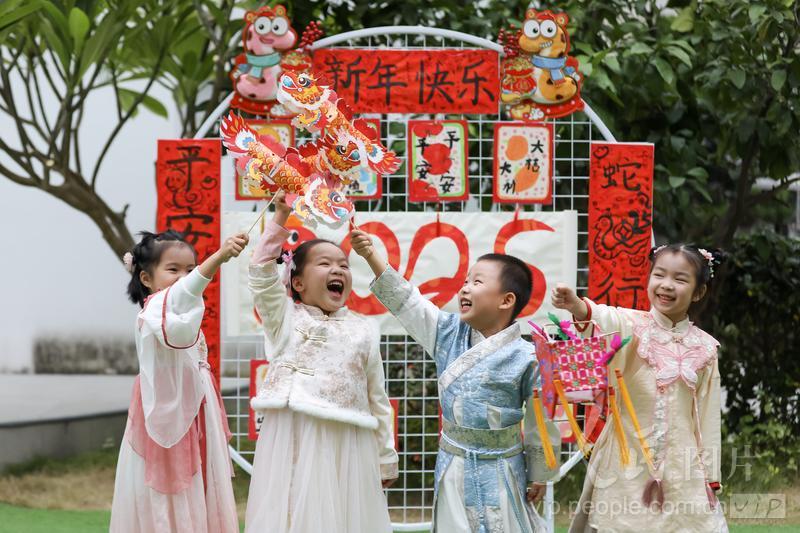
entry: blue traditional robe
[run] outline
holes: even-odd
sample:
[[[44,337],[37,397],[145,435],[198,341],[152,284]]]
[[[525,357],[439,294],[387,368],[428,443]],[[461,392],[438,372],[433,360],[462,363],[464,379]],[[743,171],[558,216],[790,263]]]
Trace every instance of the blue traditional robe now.
[[[548,470],[544,463],[543,454],[529,399],[535,386],[539,386],[539,374],[533,345],[522,339],[519,325],[515,323],[487,339],[463,322],[458,315],[441,311],[393,269],[389,268],[371,285],[371,290],[412,336],[435,361],[443,419],[443,430],[436,462],[434,528],[442,532],[509,533],[538,531],[543,523],[525,498],[526,486],[532,482],[546,482],[558,476],[558,469]],[[558,430],[551,427],[550,435],[559,440]],[[525,446],[523,446],[521,423],[524,419]]]

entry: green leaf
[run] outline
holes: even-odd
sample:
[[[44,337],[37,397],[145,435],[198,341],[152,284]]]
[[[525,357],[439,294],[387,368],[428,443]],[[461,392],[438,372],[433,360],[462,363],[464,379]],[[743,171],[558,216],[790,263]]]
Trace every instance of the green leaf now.
[[[86,41],[81,62],[79,74],[79,78],[82,77],[86,70],[97,62],[115,46],[117,37],[124,26],[119,20],[106,15]]]
[[[676,189],[680,187],[685,183],[686,179],[685,177],[674,176],[670,176],[669,178],[669,182],[670,186],[674,189]]]
[[[681,10],[676,18],[671,22],[670,28],[674,31],[684,33],[691,31],[694,25],[694,6],[687,6]]]
[[[161,117],[166,118],[168,117],[168,112],[166,108],[160,101],[149,95],[145,95],[142,103],[148,110]]]
[[[767,11],[767,6],[762,5],[758,4],[754,4],[749,7],[748,14],[751,24],[756,24],[764,13]]]
[[[118,97],[120,102],[121,109],[126,113],[131,110],[133,106],[138,93],[125,89],[119,89],[118,93]],[[132,114],[135,115],[135,112]]]
[[[771,76],[771,86],[776,92],[780,91],[785,83],[787,76],[786,70],[774,70]]]
[[[679,47],[675,46],[668,46],[666,49],[671,55],[679,60],[691,68],[692,66],[692,62],[690,57],[688,53],[683,49]]]
[[[745,71],[736,69],[737,70],[730,70],[728,73],[728,77],[729,79],[737,89],[741,89],[744,85],[746,80],[746,75]]]
[[[123,110],[126,112],[130,111],[136,102],[137,99],[141,96],[141,92],[133,91],[128,89],[120,88],[119,93],[120,102]],[[141,104],[156,115],[166,118],[168,114],[166,107],[161,102],[149,95],[144,95]]]
[[[69,32],[75,41],[76,45],[76,50],[80,48],[90,27],[90,22],[88,16],[80,9],[74,6],[70,11],[68,21]]]
[[[654,65],[663,79],[668,85],[672,85],[675,79],[674,71],[668,62],[662,58],[658,57],[654,61]]]
[[[4,11],[0,11],[0,31],[5,30],[24,18],[37,11],[42,7],[39,2],[28,2],[23,5],[13,10],[7,9],[15,4],[10,3],[5,6],[0,7]]]
[[[637,42],[632,46],[630,47],[629,52],[632,55],[649,54],[653,52],[653,49],[649,46],[641,42]]]
[[[590,58],[584,55],[579,55],[575,58],[578,60],[580,67],[580,71],[586,76],[591,76],[593,71],[593,65]]]
[[[685,40],[679,39],[668,40],[667,44],[670,46],[676,46],[684,49],[687,53],[691,54],[695,54],[696,50],[690,43]]]
[[[58,57],[63,72],[68,72],[71,60],[71,49],[68,49],[68,43],[61,39],[58,32],[51,21],[45,17],[40,24],[40,33],[47,44],[47,48]]]
[[[713,201],[707,189],[703,184],[693,180],[688,182],[708,203],[712,203]]]
[[[606,55],[604,59],[604,63],[613,71],[619,74],[621,70],[619,62],[615,53]]]
[[[704,168],[700,167],[694,167],[687,172],[688,175],[702,181],[706,181],[708,178],[708,172]]]

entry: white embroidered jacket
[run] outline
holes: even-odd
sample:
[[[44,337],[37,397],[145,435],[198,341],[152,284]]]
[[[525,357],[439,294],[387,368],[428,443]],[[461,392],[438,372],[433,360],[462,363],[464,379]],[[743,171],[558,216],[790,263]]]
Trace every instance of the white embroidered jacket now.
[[[394,445],[392,411],[384,386],[385,379],[379,347],[379,331],[374,324],[344,308],[328,316],[318,308],[293,302],[288,296],[275,261],[280,245],[289,234],[284,228],[272,223],[266,229],[253,260],[270,259],[263,263],[250,264],[249,285],[266,335],[268,368],[265,382],[250,403],[255,410],[288,408],[314,417],[341,422],[375,430],[380,454],[382,479],[396,479],[398,458]]]

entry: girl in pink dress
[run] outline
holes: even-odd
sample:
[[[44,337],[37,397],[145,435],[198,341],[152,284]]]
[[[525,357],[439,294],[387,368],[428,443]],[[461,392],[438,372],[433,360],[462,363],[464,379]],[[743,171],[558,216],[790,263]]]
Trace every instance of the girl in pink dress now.
[[[681,532],[686,531],[722,532],[728,529],[715,494],[720,488],[720,379],[717,356],[718,342],[688,319],[689,307],[704,297],[722,260],[721,253],[683,244],[672,244],[655,248],[651,254],[652,265],[647,290],[652,309],[648,312],[597,304],[585,298],[579,299],[572,289],[560,286],[553,290],[552,305],[571,312],[577,321],[592,320],[605,332],[633,338],[609,363],[609,384],[623,393],[627,390],[639,424],[638,429],[628,409],[619,408],[622,429],[631,459],[624,465],[618,439],[614,438],[615,415],[611,414],[594,447],[577,512],[570,528],[571,532],[613,531],[620,532]]]
[[[226,444],[230,438],[225,411],[215,379],[207,362],[207,347],[200,327],[204,313],[203,291],[222,264],[242,252],[248,240],[244,234],[227,239],[221,248],[197,267],[196,251],[178,232],[169,231],[162,233],[142,233],[142,239],[124,259],[132,277],[127,290],[130,299],[142,307],[136,320],[135,335],[140,371],[135,381],[128,418],[117,466],[110,529],[111,533],[239,533],[238,520],[231,482],[232,468]]]

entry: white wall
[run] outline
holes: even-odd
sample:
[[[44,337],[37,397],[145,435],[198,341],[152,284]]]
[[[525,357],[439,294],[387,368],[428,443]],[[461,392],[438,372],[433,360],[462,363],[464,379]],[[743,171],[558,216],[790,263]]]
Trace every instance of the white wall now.
[[[32,341],[39,335],[131,336],[137,307],[126,300],[127,274],[90,219],[56,199],[37,189],[22,187],[0,176],[0,351],[0,371],[24,371],[32,368]],[[155,223],[155,166],[157,139],[178,137],[180,130],[175,119],[165,120],[144,109],[124,127],[107,156],[101,170],[98,189],[115,211],[130,202],[127,220],[130,231],[153,230]],[[116,116],[113,94],[109,91],[98,94],[88,105],[81,138],[84,168],[92,166],[102,147],[102,143],[116,123],[108,118]],[[0,131],[14,147],[15,136],[6,119],[0,121]],[[172,110],[170,95],[163,88],[152,93]]]

